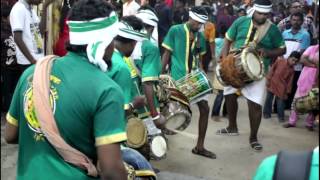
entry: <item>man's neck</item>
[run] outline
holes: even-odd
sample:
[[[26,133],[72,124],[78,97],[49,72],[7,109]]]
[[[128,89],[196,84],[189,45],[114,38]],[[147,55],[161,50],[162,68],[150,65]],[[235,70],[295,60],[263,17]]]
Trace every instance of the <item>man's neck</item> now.
[[[292,28],[291,30],[292,34],[297,34],[300,30],[301,28],[296,29],[298,28]]]

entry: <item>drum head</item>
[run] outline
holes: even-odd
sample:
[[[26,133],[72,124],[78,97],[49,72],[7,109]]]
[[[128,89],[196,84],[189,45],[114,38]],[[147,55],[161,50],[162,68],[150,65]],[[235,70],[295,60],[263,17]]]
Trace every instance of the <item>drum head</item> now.
[[[248,68],[252,75],[258,77],[261,73],[262,69],[261,68],[260,62],[258,58],[255,54],[251,53],[248,53],[246,57],[247,58],[247,62]]]
[[[151,150],[154,156],[158,157],[159,158],[163,157],[166,154],[167,150],[167,144],[165,140],[162,136],[155,136],[151,141]]]
[[[169,129],[183,130],[187,128],[190,123],[191,119],[191,115],[189,113],[182,111],[184,112],[177,112],[169,117],[168,119],[167,117],[166,127]]]

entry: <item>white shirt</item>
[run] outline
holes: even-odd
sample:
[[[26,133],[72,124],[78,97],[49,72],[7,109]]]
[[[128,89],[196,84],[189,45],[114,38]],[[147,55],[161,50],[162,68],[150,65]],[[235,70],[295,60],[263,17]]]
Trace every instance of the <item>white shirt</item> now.
[[[123,16],[126,16],[135,15],[140,7],[140,5],[136,2],[134,1],[136,0],[134,0],[130,2],[127,1],[127,2],[123,4]]]
[[[31,54],[34,58],[36,60],[43,57],[44,55],[43,40],[40,34],[39,27],[39,23],[40,21],[37,15],[34,10],[32,10],[31,6],[28,4],[23,0],[18,0],[20,1],[16,2],[11,11],[10,16],[10,23],[12,31],[12,32],[17,31],[22,31],[22,38],[28,49]],[[27,58],[23,55],[20,49],[19,49],[17,45],[16,51],[17,63],[20,64],[25,65],[30,64],[30,63]]]

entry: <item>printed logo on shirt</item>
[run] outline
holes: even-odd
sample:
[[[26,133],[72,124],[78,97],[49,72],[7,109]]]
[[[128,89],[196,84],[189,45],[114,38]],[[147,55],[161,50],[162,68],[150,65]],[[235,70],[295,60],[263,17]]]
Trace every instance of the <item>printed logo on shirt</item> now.
[[[31,22],[30,27],[31,33],[33,36],[33,41],[34,49],[37,51],[34,51],[38,54],[41,54],[43,52],[43,48],[42,41],[39,28],[38,23],[34,23],[33,25]]]
[[[27,121],[28,127],[35,133],[34,137],[36,141],[40,141],[40,140],[44,141],[44,135],[41,130],[39,121],[38,120],[36,116],[33,99],[32,77],[30,77],[28,81],[28,87],[24,95],[24,106],[23,108],[25,117]],[[55,112],[56,106],[56,100],[58,99],[58,95],[57,91],[55,87],[51,86],[50,89],[50,96],[49,94],[50,104],[54,115]],[[58,84],[62,81],[56,79],[55,75],[50,77],[52,83]]]

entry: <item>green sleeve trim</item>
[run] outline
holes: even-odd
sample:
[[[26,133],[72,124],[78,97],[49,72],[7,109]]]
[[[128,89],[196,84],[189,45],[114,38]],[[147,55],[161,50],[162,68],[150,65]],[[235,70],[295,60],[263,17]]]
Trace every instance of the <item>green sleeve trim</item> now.
[[[125,110],[128,110],[130,108],[129,104],[125,104],[124,107]]]
[[[126,139],[127,141],[127,137],[126,132],[124,132],[120,133],[111,135],[103,136],[95,138],[96,143],[94,144],[97,146],[105,145],[110,144],[121,142],[125,141]]]
[[[150,170],[136,170],[135,173],[137,176],[147,177],[145,176],[149,177],[148,176],[156,177],[156,173],[155,175],[154,171]]]
[[[173,49],[168,45],[164,43],[162,43],[162,47],[163,47],[171,51],[173,51]]]
[[[158,81],[159,79],[159,77],[144,77],[146,78],[142,78],[142,82],[153,81]]]
[[[10,124],[18,127],[18,120],[13,117],[8,113],[7,112],[6,118],[8,123],[10,123]]]

